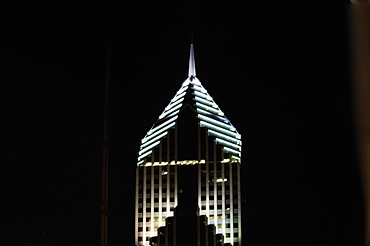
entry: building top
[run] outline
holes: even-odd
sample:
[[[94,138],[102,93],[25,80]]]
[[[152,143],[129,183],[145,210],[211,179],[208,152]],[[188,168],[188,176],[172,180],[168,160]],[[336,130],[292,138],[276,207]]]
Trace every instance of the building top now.
[[[140,149],[138,155],[138,165],[145,165],[145,159],[151,155],[154,148],[158,147],[160,145],[161,139],[166,138],[168,131],[176,126],[176,122],[180,116],[180,114],[185,107],[189,106],[194,111],[200,127],[207,127],[208,135],[214,137],[216,143],[222,146],[224,152],[230,154],[233,161],[241,162],[241,136],[236,129],[226,117],[219,107],[203,86],[196,76],[195,68],[194,45],[191,43],[190,48],[188,78],[183,82],[181,87],[159,117],[157,121],[147,133],[145,137],[142,139]]]
[[[191,77],[195,77],[196,75],[195,65],[194,50],[194,46],[192,43],[190,47],[189,65],[189,70],[188,75],[189,79]]]

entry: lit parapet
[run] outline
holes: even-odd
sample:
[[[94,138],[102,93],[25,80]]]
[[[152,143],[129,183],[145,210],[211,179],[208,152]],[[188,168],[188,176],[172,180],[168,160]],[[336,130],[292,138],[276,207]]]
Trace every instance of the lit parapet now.
[[[215,130],[228,135],[234,137],[238,139],[241,139],[241,137],[239,133],[228,130],[217,126],[204,121],[200,121],[200,126],[203,127],[207,127],[207,128]]]
[[[206,116],[199,114],[198,113],[198,118],[200,118],[200,119],[216,125],[230,130],[233,131],[237,130],[232,126],[232,125],[224,123],[219,120],[216,120]]]
[[[217,132],[213,130],[209,129],[208,132],[209,135],[219,137],[217,138],[221,138],[225,140],[230,141],[235,144],[240,145],[242,144],[241,140],[240,140],[235,137],[231,137],[227,135]]]
[[[148,140],[149,137],[150,139],[150,136],[148,135],[150,135],[154,132],[155,132],[164,127],[168,124],[174,121],[179,117],[177,116],[174,117],[168,120],[160,125],[156,127],[151,129],[147,134],[147,135],[142,141],[142,143]]]

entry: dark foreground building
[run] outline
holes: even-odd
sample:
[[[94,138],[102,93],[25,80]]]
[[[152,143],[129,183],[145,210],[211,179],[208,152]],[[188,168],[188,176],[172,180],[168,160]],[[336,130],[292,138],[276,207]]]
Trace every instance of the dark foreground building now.
[[[240,174],[241,152],[241,136],[225,116],[196,76],[193,44],[191,44],[188,77],[153,126],[142,140],[139,152],[136,173],[135,239],[135,244],[139,246],[148,245],[228,245],[241,246],[241,190]]]

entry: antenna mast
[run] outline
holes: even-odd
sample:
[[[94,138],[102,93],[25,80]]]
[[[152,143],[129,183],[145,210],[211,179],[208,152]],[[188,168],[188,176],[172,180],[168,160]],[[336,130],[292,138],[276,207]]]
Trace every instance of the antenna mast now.
[[[105,90],[104,113],[104,119],[103,142],[103,150],[102,173],[101,196],[101,207],[100,228],[100,246],[108,246],[107,238],[108,230],[107,231],[108,225],[108,167],[108,126],[109,92],[110,66],[111,58],[111,46],[109,42],[108,44],[107,51],[107,55],[105,60],[106,64],[106,73]]]

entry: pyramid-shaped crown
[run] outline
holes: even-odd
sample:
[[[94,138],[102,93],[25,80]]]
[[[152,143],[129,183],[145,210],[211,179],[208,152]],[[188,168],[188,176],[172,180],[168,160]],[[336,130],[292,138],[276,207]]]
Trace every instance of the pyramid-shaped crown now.
[[[216,145],[221,146],[223,152],[228,154],[228,160],[240,162],[241,154],[241,136],[230,122],[198,79],[195,72],[194,46],[191,43],[190,52],[188,78],[183,82],[181,87],[161,114],[156,122],[141,141],[140,149],[138,155],[138,165],[144,165],[149,162],[155,148],[159,148],[161,143],[168,135],[171,129],[175,129],[182,112],[188,107],[193,111],[199,126],[206,129],[208,136],[212,136]]]

